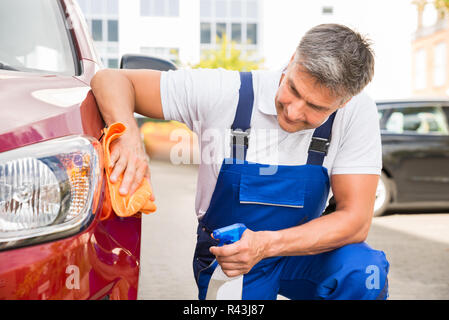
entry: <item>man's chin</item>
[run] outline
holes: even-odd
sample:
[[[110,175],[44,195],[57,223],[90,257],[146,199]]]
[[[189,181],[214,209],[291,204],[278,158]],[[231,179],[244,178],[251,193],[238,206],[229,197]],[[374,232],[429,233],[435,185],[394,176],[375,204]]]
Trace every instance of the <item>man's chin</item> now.
[[[292,133],[308,129],[304,124],[297,123],[293,124],[290,124],[286,122],[279,119],[279,115],[278,117],[278,121],[279,125],[283,131],[290,133]]]
[[[280,126],[283,131],[290,133],[293,133],[301,130],[300,128],[299,130],[295,127],[293,127],[281,125]]]

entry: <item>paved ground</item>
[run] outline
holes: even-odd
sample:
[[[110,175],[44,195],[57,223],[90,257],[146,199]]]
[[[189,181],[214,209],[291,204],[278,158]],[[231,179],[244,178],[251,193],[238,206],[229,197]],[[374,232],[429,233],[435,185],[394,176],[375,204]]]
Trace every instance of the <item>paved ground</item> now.
[[[155,186],[155,192],[158,209],[157,213],[143,218],[141,268],[139,291],[139,299],[198,299],[191,264],[195,244],[196,220],[194,209],[197,166],[174,166],[166,162],[153,161],[151,165],[153,186]],[[390,263],[390,299],[449,299],[449,214],[440,213],[412,214],[401,213],[375,218],[367,242],[373,247],[386,253]]]

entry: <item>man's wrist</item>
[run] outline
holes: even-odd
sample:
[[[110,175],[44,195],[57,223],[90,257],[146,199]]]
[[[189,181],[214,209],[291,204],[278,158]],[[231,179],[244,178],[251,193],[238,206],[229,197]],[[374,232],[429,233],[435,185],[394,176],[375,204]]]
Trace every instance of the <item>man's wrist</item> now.
[[[128,119],[119,121],[120,122],[126,127],[126,129],[123,134],[122,137],[125,139],[129,138],[134,139],[137,137],[141,138],[140,131],[140,130],[134,118],[130,118],[132,119]]]
[[[276,231],[262,231],[261,233],[261,237],[263,240],[263,257],[266,258],[277,256],[279,256],[279,246],[281,242],[281,236],[280,232]]]

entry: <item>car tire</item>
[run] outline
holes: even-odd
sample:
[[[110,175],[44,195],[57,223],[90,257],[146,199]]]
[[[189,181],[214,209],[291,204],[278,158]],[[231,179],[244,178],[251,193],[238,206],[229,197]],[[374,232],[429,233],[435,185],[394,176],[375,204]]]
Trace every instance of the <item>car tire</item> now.
[[[391,200],[392,195],[391,188],[391,184],[390,180],[384,172],[382,172],[380,177],[376,191],[376,198],[374,208],[374,216],[377,217],[382,216],[386,211]]]

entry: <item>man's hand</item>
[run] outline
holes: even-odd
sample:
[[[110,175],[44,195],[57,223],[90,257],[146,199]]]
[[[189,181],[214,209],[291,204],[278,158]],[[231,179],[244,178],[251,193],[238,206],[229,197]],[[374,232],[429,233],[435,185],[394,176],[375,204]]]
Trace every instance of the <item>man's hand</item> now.
[[[150,174],[147,156],[141,142],[140,133],[133,115],[136,112],[148,117],[158,119],[164,119],[160,95],[160,82],[161,72],[153,70],[124,70],[104,69],[97,72],[92,79],[90,84],[100,111],[106,124],[121,122],[127,126],[127,131],[118,139],[111,144],[111,165],[112,169],[111,182],[117,181],[120,174],[125,173],[119,191],[122,195],[131,194],[137,189],[144,178],[150,179]],[[150,198],[154,202],[154,195]]]
[[[232,244],[226,245],[219,247],[214,246],[210,248],[210,252],[214,254],[224,273],[229,277],[234,277],[239,275],[248,273],[252,268],[256,264],[262,259],[264,258],[265,246],[266,240],[263,232],[254,232],[248,229],[246,229],[240,240]]]
[[[111,182],[115,183],[120,175],[124,173],[119,191],[121,195],[132,194],[138,189],[144,178],[148,179],[151,186],[149,165],[148,161],[149,159],[144,149],[139,133],[128,129],[120,138],[112,142],[111,147],[111,156],[110,167],[113,168],[110,176]],[[154,193],[149,200],[153,201],[155,200]]]

